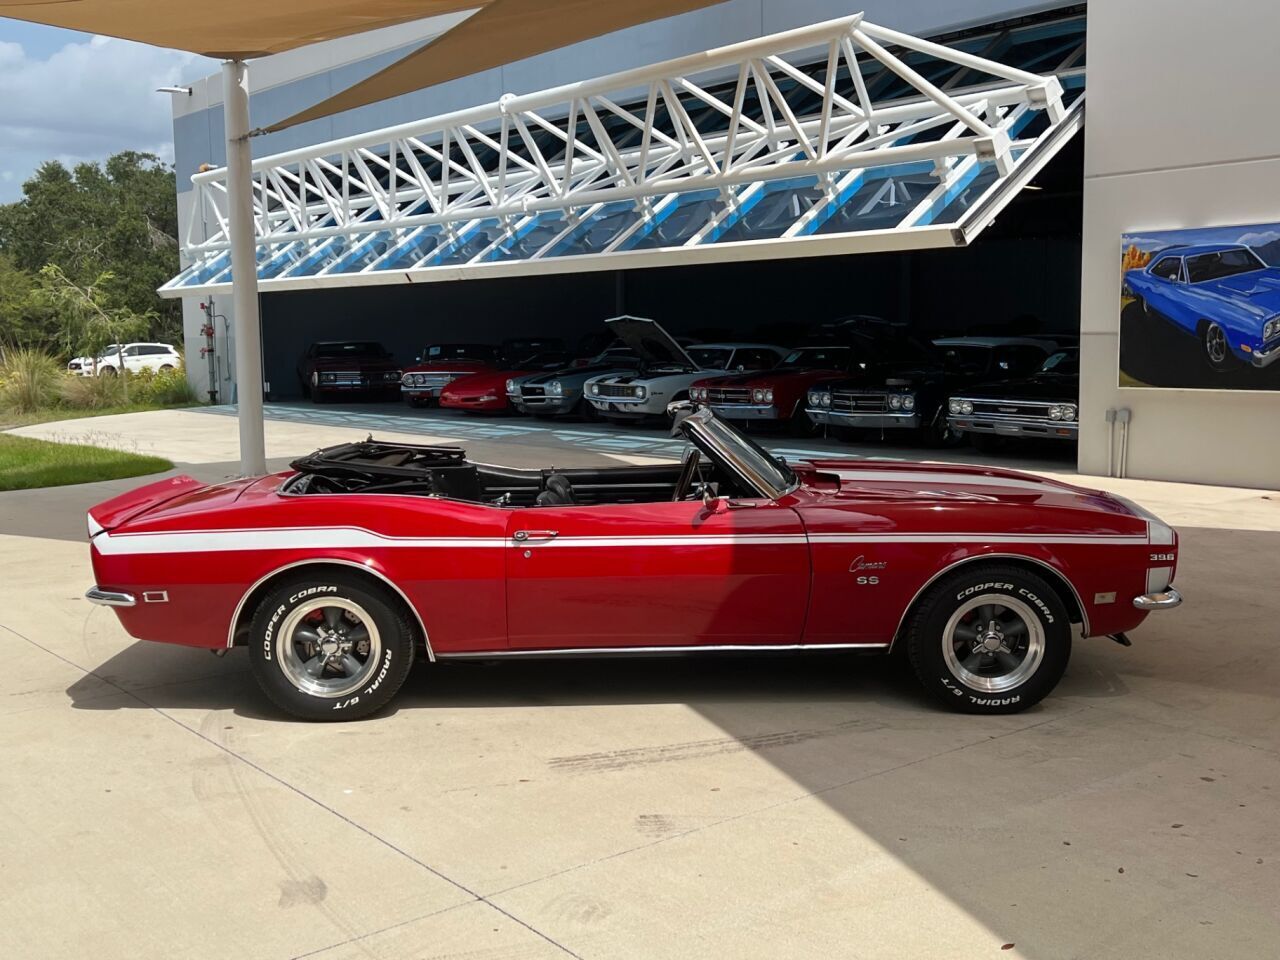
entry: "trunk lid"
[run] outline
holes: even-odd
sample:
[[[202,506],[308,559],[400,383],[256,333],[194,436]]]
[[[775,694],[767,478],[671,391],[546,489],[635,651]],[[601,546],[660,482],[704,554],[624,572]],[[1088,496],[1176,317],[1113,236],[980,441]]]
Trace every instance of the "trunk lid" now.
[[[207,485],[186,474],[143,486],[98,504],[88,511],[88,521],[91,538],[100,532],[113,530],[144,515],[153,515],[162,510],[167,516],[205,509],[212,504],[234,502],[256,479],[237,480],[214,485]]]

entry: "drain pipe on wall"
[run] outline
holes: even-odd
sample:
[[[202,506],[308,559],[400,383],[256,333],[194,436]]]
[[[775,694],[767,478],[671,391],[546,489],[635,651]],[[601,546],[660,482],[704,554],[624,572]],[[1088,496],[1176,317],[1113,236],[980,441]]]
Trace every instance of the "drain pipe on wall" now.
[[[1127,478],[1127,457],[1129,433],[1129,425],[1131,418],[1131,412],[1129,408],[1121,408],[1116,411],[1116,420],[1121,425],[1118,473],[1119,478]]]
[[[1108,470],[1106,474],[1110,477],[1125,478],[1127,474],[1127,456],[1129,425],[1132,411],[1128,408],[1108,408],[1104,415],[1109,427],[1108,448]],[[1116,453],[1116,423],[1121,424],[1118,457]]]

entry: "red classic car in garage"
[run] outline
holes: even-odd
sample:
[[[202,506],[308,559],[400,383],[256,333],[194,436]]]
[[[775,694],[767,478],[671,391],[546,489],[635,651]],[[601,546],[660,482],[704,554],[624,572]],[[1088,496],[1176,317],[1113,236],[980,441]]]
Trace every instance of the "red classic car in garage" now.
[[[1027,708],[1051,692],[1065,670],[1075,636],[1125,638],[1152,610],[1176,606],[1177,535],[1169,526],[1123,498],[1021,473],[989,468],[822,459],[791,464],[769,454],[708,409],[675,408],[676,428],[689,442],[682,463],[590,469],[511,469],[470,462],[462,449],[362,441],[315,452],[284,473],[206,486],[186,476],[154,483],[92,508],[88,521],[95,585],[87,598],[114,608],[127,632],[142,639],[216,649],[244,646],[258,682],[278,707],[307,719],[349,719],[371,713],[391,700],[416,659],[763,650],[852,650],[886,653],[902,645],[926,691],[953,710],[993,714]]]
[[[800,347],[790,352],[774,367],[768,370],[706,378],[696,381],[690,388],[690,399],[711,406],[719,416],[732,420],[761,421],[785,424],[795,435],[808,435],[816,430],[805,411],[805,401],[809,386],[853,371],[855,362],[864,353],[850,342],[843,344],[823,344]]]
[[[559,369],[571,360],[570,355],[563,350],[548,350],[521,357],[501,360],[492,369],[458,378],[443,388],[440,394],[440,407],[491,413],[511,410],[507,389],[507,382],[512,379]]]
[[[312,343],[298,362],[296,369],[301,392],[318,404],[337,397],[358,394],[379,398],[398,393],[402,374],[392,355],[379,343],[372,341],[327,341]]]

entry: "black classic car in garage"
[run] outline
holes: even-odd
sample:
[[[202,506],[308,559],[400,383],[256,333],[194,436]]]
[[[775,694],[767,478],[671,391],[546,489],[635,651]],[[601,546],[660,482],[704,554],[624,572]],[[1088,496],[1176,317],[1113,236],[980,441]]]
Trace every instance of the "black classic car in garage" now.
[[[1018,437],[1075,441],[1078,437],[1079,370],[1079,350],[1074,346],[1052,353],[1036,372],[1024,378],[980,384],[948,399],[948,424],[957,434],[967,434],[978,449],[994,449],[1003,439]]]

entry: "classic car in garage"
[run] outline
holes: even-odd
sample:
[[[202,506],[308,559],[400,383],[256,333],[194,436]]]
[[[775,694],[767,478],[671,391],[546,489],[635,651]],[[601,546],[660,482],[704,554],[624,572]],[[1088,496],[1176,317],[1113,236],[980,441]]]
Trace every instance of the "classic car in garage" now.
[[[1204,360],[1212,370],[1223,374],[1242,363],[1265,368],[1280,358],[1280,267],[1268,266],[1250,247],[1237,244],[1203,244],[1169,247],[1154,254],[1146,267],[1125,271],[1123,285],[1147,313],[1164,318],[1177,330],[1199,340]]]
[[[1052,354],[1036,372],[1027,377],[976,385],[947,400],[948,420],[952,430],[961,435],[967,435],[977,449],[992,449],[1004,439],[1018,437],[1076,441],[1078,434],[1079,372],[1079,349],[1072,347]]]
[[[928,343],[906,336],[883,341],[873,360],[848,378],[816,384],[808,393],[806,412],[815,423],[845,431],[914,431],[925,444],[936,446],[959,442],[947,419],[946,401],[953,390],[969,383],[1020,377],[1038,368],[1057,347],[1056,341],[1031,338],[1005,337],[963,337],[941,338]]]
[[[779,346],[751,343],[707,343],[685,346],[672,337],[661,325],[650,319],[622,316],[605,321],[609,328],[639,357],[640,365],[636,372],[606,373],[589,379],[585,386],[587,400],[601,417],[612,420],[639,421],[665,415],[670,403],[688,399],[690,385],[713,371],[756,371],[771,369],[788,352]]]
[[[845,650],[885,654],[902,647],[927,693],[950,708],[979,714],[1024,710],[1053,691],[1079,638],[1111,636],[1122,643],[1152,610],[1175,607],[1178,539],[1171,527],[1124,498],[1018,472],[976,467],[822,459],[791,463],[769,454],[711,410],[684,404],[672,411],[687,447],[680,464],[560,469],[512,469],[471,462],[461,448],[364,441],[322,449],[274,475],[206,485],[186,476],[159,481],[106,501],[88,512],[89,551],[96,580],[87,599],[113,608],[125,629],[136,638],[222,651],[243,646],[259,685],[281,709],[310,720],[343,720],[371,714],[392,699],[415,660],[748,651]]]
[[[494,369],[463,376],[446,385],[440,392],[440,407],[445,408],[467,410],[475,412],[496,413],[508,411],[511,407],[506,385],[511,379],[559,369],[570,360],[569,354],[562,350],[546,350],[522,357],[506,359],[498,362]]]
[[[594,377],[609,373],[625,373],[637,370],[641,362],[630,346],[619,345],[608,347],[582,365],[571,365],[555,371],[508,379],[505,388],[511,405],[520,412],[542,417],[570,416],[593,417],[595,410],[586,400],[584,389],[586,382]]]
[[[350,340],[314,342],[310,345],[298,362],[296,370],[302,394],[318,404],[340,396],[361,395],[375,399],[390,397],[399,392],[402,372],[389,351],[378,342]]]
[[[805,401],[809,386],[853,371],[859,353],[852,344],[801,346],[787,353],[780,363],[767,371],[731,374],[698,380],[690,387],[689,396],[692,401],[710,405],[722,418],[738,421],[784,424],[796,436],[812,434],[815,425],[805,413]]]
[[[553,337],[506,338],[500,345],[469,343],[449,343],[428,345],[412,366],[405,369],[401,384],[401,395],[410,406],[419,407],[439,401],[444,388],[460,378],[480,373],[518,369],[518,365],[539,351],[564,351],[564,341]]]

